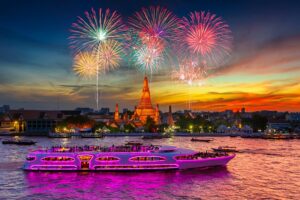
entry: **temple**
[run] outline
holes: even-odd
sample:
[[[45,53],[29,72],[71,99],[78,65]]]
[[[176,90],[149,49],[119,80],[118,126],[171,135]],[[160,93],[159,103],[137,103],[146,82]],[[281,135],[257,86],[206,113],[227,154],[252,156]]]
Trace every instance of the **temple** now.
[[[144,78],[141,98],[139,102],[138,106],[136,106],[133,114],[129,121],[127,113],[124,115],[122,120],[119,116],[119,108],[117,103],[116,105],[114,117],[114,121],[118,124],[121,120],[123,123],[131,123],[136,127],[142,127],[146,122],[148,117],[152,118],[156,125],[161,124],[161,118],[158,104],[154,107],[152,106],[149,85],[147,77],[145,76]]]
[[[150,91],[147,77],[145,76],[143,83],[143,87],[142,94],[139,104],[135,109],[134,113],[132,117],[132,120],[138,120],[142,122],[142,124],[145,124],[147,117],[151,117],[156,123],[157,124],[159,123],[160,119],[158,107],[158,104],[156,108],[153,108],[151,101]]]

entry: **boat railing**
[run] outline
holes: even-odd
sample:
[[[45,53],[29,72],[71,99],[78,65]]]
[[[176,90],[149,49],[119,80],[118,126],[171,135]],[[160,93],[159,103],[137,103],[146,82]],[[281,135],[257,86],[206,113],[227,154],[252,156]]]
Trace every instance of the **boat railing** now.
[[[97,146],[72,146],[68,147],[58,146],[53,146],[50,148],[42,150],[38,150],[37,152],[42,152],[42,151],[46,152],[55,153],[67,153],[86,152],[149,152],[158,151],[159,149],[159,147],[152,145],[147,146],[139,145],[131,145],[115,146],[113,145],[109,147]]]
[[[196,160],[210,158],[215,158],[220,157],[229,156],[229,154],[225,152],[218,152],[214,153],[210,152],[200,152],[198,153],[189,155],[185,155],[175,156],[175,159],[178,160]]]

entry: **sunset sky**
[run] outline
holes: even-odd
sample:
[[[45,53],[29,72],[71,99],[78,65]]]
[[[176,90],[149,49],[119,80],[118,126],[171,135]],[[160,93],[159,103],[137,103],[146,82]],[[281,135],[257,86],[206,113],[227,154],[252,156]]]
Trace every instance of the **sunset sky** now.
[[[143,7],[154,5],[164,6],[179,17],[185,16],[192,11],[209,11],[222,17],[230,26],[233,36],[233,49],[231,55],[208,78],[202,86],[190,86],[171,80],[170,72],[171,66],[163,66],[161,70],[149,77],[153,104],[159,103],[161,110],[166,110],[168,105],[172,105],[174,110],[189,109],[189,102],[192,109],[196,111],[206,110],[219,111],[244,107],[249,111],[264,110],[293,111],[300,111],[300,1],[253,0],[249,1],[235,0],[187,0],[163,0],[159,1],[127,0],[113,0],[109,1],[99,0],[76,0],[26,1],[4,0],[0,2],[0,105],[8,104],[13,108],[40,109],[72,109],[78,107],[95,107],[95,80],[80,80],[72,71],[72,56],[69,46],[70,27],[86,10],[102,8],[109,8],[117,11],[123,16],[124,20]],[[132,109],[138,102],[140,97],[144,75],[134,67],[124,62],[120,68],[100,77],[100,107],[109,107],[114,108],[115,103],[119,103],[119,107]]]

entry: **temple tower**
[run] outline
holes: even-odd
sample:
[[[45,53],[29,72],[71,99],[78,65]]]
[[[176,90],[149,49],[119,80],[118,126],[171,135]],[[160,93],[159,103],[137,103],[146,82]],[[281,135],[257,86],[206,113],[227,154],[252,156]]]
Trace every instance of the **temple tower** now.
[[[169,126],[173,126],[174,124],[174,122],[172,114],[172,109],[170,104],[169,106],[169,110],[168,114],[167,123]]]
[[[145,123],[148,116],[155,120],[155,110],[152,105],[151,100],[150,91],[147,77],[145,75],[143,83],[142,95],[139,104],[135,110],[135,111],[134,115],[137,116],[142,123]]]
[[[116,104],[114,116],[114,120],[117,121],[119,121],[120,120],[119,115],[119,109],[118,104]]]
[[[155,111],[155,120],[154,118],[155,124],[159,125],[157,124],[161,124],[160,114],[159,111],[159,107],[157,103]]]

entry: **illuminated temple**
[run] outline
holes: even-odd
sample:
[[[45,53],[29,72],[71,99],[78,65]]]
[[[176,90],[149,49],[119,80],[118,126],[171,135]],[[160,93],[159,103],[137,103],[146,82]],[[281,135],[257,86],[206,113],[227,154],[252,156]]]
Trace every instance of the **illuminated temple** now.
[[[150,92],[147,76],[144,77],[142,93],[140,101],[138,105],[138,106],[135,107],[134,113],[131,117],[130,121],[137,127],[142,126],[146,123],[148,117],[152,118],[154,120],[155,124],[159,124],[161,123],[159,109],[158,105],[157,104],[155,108],[152,106]],[[115,113],[115,121],[120,121],[118,113]],[[116,105],[116,112],[120,112],[118,110],[118,105]]]

